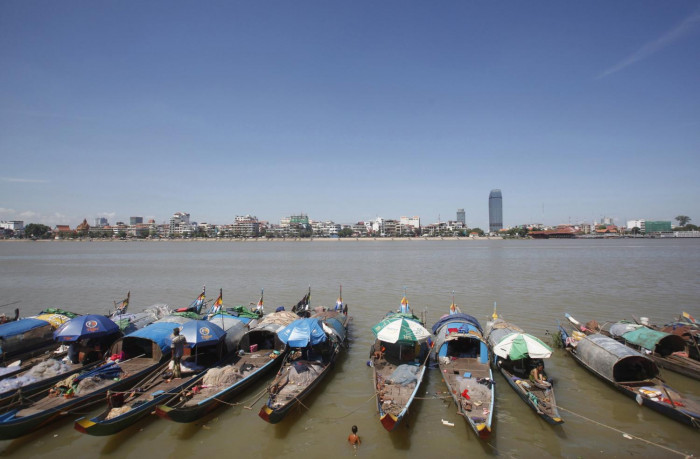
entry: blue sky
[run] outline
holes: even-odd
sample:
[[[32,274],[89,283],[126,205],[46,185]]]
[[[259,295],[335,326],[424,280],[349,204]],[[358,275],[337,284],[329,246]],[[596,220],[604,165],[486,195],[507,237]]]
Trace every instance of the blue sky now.
[[[424,223],[455,218],[456,208],[465,208],[469,227],[488,227],[488,194],[493,187],[503,190],[504,224],[588,222],[608,216],[623,224],[626,219],[671,219],[682,213],[700,223],[700,1],[483,2],[418,2],[410,1],[122,2],[5,0],[0,5],[0,219],[72,225],[101,216],[126,222],[133,215],[164,221],[176,211],[186,211],[197,222],[231,223],[236,215],[252,214],[272,222],[303,211],[313,219],[350,223],[371,218],[419,215]]]

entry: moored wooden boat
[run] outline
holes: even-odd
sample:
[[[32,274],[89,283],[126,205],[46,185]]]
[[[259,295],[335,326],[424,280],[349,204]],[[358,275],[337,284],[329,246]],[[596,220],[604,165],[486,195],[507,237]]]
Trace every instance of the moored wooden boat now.
[[[311,318],[304,318],[296,320],[278,332],[279,338],[288,345],[289,350],[276,377],[268,388],[269,398],[258,414],[264,420],[273,424],[280,422],[292,408],[300,404],[305,397],[329,374],[346,343],[348,317],[345,313],[337,311],[328,311],[313,315]]]
[[[157,406],[156,412],[160,417],[174,421],[184,423],[195,421],[229,400],[260,379],[266,374],[280,364],[284,357],[286,345],[279,340],[276,332],[299,318],[295,313],[285,311],[268,314],[253,328],[247,331],[242,337],[239,344],[239,351],[233,359],[232,363],[207,370],[202,379],[191,383],[184,389],[185,395],[171,399],[169,402]]]
[[[530,378],[531,371],[539,363],[545,364],[543,359],[551,357],[551,350],[544,343],[527,340],[534,343],[527,348],[527,353],[523,353],[521,349],[516,349],[520,344],[513,346],[513,342],[527,344],[525,338],[531,336],[524,333],[522,329],[498,317],[494,311],[493,320],[488,322],[485,328],[486,339],[492,355],[491,365],[501,372],[507,382],[524,402],[534,410],[542,419],[551,424],[559,424],[563,423],[557,408],[554,389],[551,381],[537,382]],[[510,344],[510,349],[506,348]]]
[[[561,324],[559,328],[562,340],[568,353],[583,367],[624,394],[636,400],[639,405],[645,406],[675,420],[696,428],[700,428],[700,403],[686,397],[663,382],[659,375],[658,367],[653,360],[633,349],[607,336],[597,333],[587,335],[577,330],[570,334]]]
[[[422,321],[410,311],[405,295],[402,301],[401,312],[391,312],[372,329],[376,339],[370,351],[370,360],[373,371],[373,380],[376,396],[376,403],[380,422],[387,431],[394,431],[408,414],[410,408],[425,377],[427,360],[430,354],[426,342],[431,333],[423,326]]]
[[[700,381],[700,362],[690,357],[687,343],[681,336],[650,328],[642,325],[621,322],[606,325],[601,332],[646,355],[656,362],[658,366]]]
[[[122,357],[118,363],[110,362],[85,374],[74,375],[39,394],[31,400],[24,400],[21,407],[3,411],[0,415],[0,439],[17,438],[76,410],[104,400],[104,396],[107,391],[116,391],[134,384],[163,364],[170,352],[170,334],[176,324],[160,322],[146,327],[116,341],[110,348],[109,355],[118,355]],[[115,366],[118,371],[117,376],[111,373]],[[172,320],[180,321],[182,319],[173,316]],[[105,369],[110,377],[104,377]]]
[[[182,393],[185,388],[202,378],[205,369],[219,362],[224,354],[224,339],[227,333],[215,324],[204,320],[183,323],[181,334],[187,338],[185,357],[182,362],[183,377],[174,379],[167,369],[160,368],[134,386],[123,389],[121,393],[110,394],[108,408],[93,418],[81,418],[75,421],[74,428],[80,432],[96,436],[102,436],[114,434],[133,424],[150,413],[154,407]],[[240,337],[240,332],[247,326],[242,322],[238,321],[229,328],[232,335]],[[173,328],[164,323],[171,332]]]
[[[467,422],[479,438],[484,439],[491,437],[495,394],[495,386],[491,369],[489,365],[489,352],[480,323],[472,316],[451,308],[450,314],[444,316],[434,324],[432,330],[435,335],[435,343],[433,349],[443,378],[450,394],[458,407],[458,412]]]

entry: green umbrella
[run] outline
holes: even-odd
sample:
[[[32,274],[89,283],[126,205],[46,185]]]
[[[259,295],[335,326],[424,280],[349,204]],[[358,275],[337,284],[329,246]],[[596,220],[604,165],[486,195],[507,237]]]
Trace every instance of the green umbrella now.
[[[379,340],[389,343],[411,343],[423,341],[430,336],[430,332],[419,323],[413,320],[408,319],[405,317],[398,316],[385,319],[380,322],[371,329]]]

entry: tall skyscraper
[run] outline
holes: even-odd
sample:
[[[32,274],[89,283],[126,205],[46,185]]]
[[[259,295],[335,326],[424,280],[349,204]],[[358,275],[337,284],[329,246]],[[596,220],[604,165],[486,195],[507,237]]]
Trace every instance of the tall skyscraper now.
[[[501,189],[494,189],[490,192],[489,199],[489,232],[497,232],[503,228],[502,199]]]
[[[466,217],[465,210],[463,209],[457,209],[456,217],[456,221],[461,223],[466,226]]]

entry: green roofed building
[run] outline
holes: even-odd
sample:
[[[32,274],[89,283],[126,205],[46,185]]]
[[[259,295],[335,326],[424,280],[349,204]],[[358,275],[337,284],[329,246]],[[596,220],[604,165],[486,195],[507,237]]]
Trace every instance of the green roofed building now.
[[[645,234],[653,233],[668,232],[672,231],[672,225],[671,221],[648,221],[648,219],[645,223]]]

